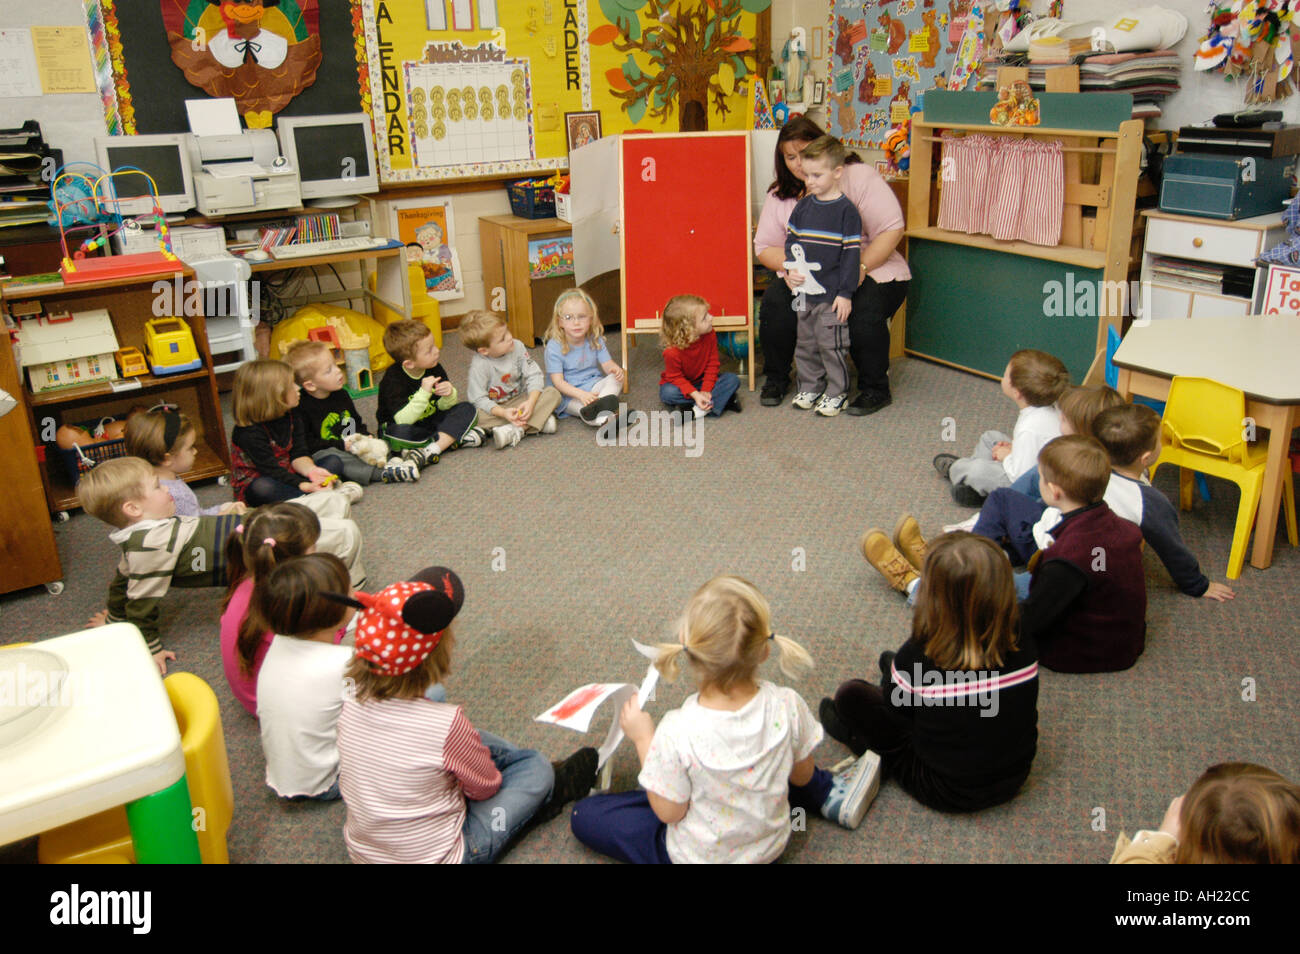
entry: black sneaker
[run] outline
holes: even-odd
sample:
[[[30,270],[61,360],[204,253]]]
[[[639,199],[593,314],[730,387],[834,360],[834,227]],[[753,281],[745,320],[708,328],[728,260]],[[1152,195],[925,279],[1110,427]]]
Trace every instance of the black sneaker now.
[[[863,391],[846,409],[847,414],[854,416],[863,416],[872,414],[892,404],[892,396],[887,393],[882,395]]]
[[[606,395],[585,406],[579,411],[579,415],[584,422],[591,423],[596,421],[601,414],[617,412],[620,402],[618,395]]]
[[[558,816],[566,804],[583,797],[594,787],[597,775],[598,753],[594,747],[582,747],[562,762],[553,764],[555,779],[550,798],[537,810],[532,819],[534,823],[546,822]]]
[[[732,411],[736,413],[742,413],[743,407],[738,393],[732,396],[724,409]]]
[[[761,406],[779,406],[782,402],[784,397],[787,392],[787,385],[770,380],[761,388],[760,399]]]
[[[953,486],[952,495],[955,502],[962,506],[979,508],[983,506],[986,498],[964,482]]]
[[[948,479],[952,464],[958,459],[957,455],[946,453],[935,455],[932,462],[935,469],[942,478]]]
[[[839,715],[833,700],[828,697],[823,697],[819,706],[819,718],[826,734],[847,747],[856,755],[860,756],[867,750],[868,746],[865,738],[851,730],[843,721]]]

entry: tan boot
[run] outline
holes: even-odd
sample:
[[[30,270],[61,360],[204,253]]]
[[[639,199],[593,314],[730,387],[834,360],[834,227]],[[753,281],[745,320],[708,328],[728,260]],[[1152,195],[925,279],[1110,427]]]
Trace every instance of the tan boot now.
[[[895,547],[880,529],[871,529],[864,534],[860,541],[863,554],[869,563],[883,575],[892,588],[905,593],[909,584],[919,576],[904,555]]]
[[[904,514],[895,525],[893,536],[893,544],[919,573],[923,568],[928,549],[927,543],[921,533],[918,523],[912,515]]]

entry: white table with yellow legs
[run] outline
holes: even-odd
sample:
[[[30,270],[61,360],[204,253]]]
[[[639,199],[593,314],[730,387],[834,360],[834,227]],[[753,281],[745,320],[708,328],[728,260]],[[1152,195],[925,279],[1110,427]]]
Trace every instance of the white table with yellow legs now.
[[[125,805],[138,863],[200,863],[200,853],[195,833],[180,731],[161,676],[137,627],[122,623],[90,629],[25,646],[0,649],[0,833],[2,845],[64,825],[120,805]]]
[[[1284,480],[1293,479],[1288,454],[1292,431],[1300,420],[1300,368],[1300,315],[1214,318],[1173,318],[1132,325],[1112,359],[1119,372],[1118,390],[1127,399],[1135,394],[1163,401],[1168,397],[1170,381],[1174,376],[1207,377],[1243,391],[1247,399],[1246,411],[1258,428],[1270,430],[1270,442],[1250,564],[1262,570],[1271,565]]]

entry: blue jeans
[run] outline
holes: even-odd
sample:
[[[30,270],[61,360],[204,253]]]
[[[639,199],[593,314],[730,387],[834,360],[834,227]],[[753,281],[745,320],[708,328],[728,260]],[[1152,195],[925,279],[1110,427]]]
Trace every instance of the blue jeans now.
[[[737,375],[729,372],[721,372],[712,391],[713,406],[708,416],[721,416],[727,405],[740,388],[740,380]],[[694,406],[694,400],[688,395],[684,395],[676,385],[665,383],[660,385],[660,398],[662,403],[673,406]]]
[[[480,739],[489,750],[493,762],[502,775],[501,787],[496,794],[482,801],[466,800],[467,812],[462,831],[465,847],[464,864],[484,864],[493,862],[509,842],[550,797],[554,784],[554,772],[549,761],[537,751],[515,748],[504,740],[489,733],[480,731]]]

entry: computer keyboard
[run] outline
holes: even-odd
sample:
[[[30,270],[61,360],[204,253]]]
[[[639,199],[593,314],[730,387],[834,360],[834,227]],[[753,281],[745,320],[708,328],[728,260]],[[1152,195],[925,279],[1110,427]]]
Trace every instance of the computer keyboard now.
[[[298,243],[273,247],[267,250],[275,260],[300,258],[365,250],[386,247],[389,243],[388,239],[373,236],[344,238],[304,243]]]

